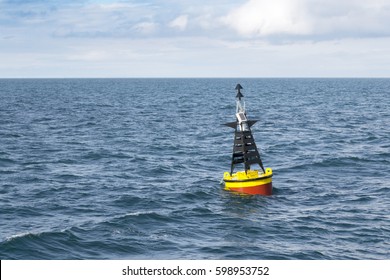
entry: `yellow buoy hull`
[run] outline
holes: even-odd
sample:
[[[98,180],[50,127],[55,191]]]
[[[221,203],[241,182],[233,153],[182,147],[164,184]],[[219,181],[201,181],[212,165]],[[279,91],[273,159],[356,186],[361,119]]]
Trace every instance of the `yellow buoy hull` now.
[[[272,195],[272,177],[273,173],[271,168],[266,168],[265,173],[261,173],[257,170],[240,171],[232,174],[225,171],[223,181],[225,186],[225,190],[246,194]]]

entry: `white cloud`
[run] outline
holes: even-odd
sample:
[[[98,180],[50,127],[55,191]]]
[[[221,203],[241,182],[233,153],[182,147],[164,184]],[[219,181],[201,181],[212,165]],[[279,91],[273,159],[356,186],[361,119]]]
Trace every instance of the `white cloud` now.
[[[157,29],[157,25],[153,22],[142,22],[135,25],[134,25],[132,29],[137,32],[142,34],[146,35],[154,33]]]
[[[358,37],[389,36],[390,34],[388,26],[390,25],[390,2],[382,0],[373,0],[369,1],[359,0],[332,1],[320,0],[313,1],[313,2],[306,0],[306,6],[313,20],[312,23],[316,34],[323,35],[333,38]]]
[[[0,77],[18,77],[121,76],[171,76],[354,76],[388,76],[390,61],[390,0],[247,0],[185,1],[173,0],[133,1],[101,0],[98,4],[94,1],[79,1],[48,5],[46,1],[29,2],[14,4],[10,1],[0,5]]]
[[[248,0],[244,4],[233,9],[225,16],[221,18],[223,23],[236,31],[239,35],[247,37],[260,37],[267,38],[276,35],[284,35],[300,37],[311,40],[331,40],[341,38],[382,36],[386,37],[390,35],[390,31],[388,27],[390,24],[390,2],[385,0],[373,0],[369,1],[361,0],[346,0],[342,1],[328,0]]]
[[[83,61],[87,62],[96,61],[102,61],[107,60],[111,58],[111,54],[108,52],[100,50],[87,50],[89,51],[84,51],[81,53],[74,53],[74,52],[67,57],[68,60],[73,61]]]
[[[182,15],[176,18],[172,21],[169,23],[169,27],[175,28],[181,31],[184,31],[186,29],[188,22],[188,15]]]
[[[267,0],[250,0],[243,5],[231,11],[227,16],[222,18],[222,21],[242,35],[247,36],[264,36],[276,34],[306,34],[311,31],[311,27],[303,1],[299,0],[275,0],[271,1]]]

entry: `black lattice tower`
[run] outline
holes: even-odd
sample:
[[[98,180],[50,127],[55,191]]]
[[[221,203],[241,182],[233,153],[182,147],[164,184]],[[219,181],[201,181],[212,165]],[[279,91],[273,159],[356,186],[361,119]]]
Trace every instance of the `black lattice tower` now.
[[[253,136],[251,131],[251,127],[258,121],[254,120],[248,120],[246,114],[245,107],[245,103],[243,100],[243,95],[241,92],[242,86],[238,83],[236,87],[237,93],[236,99],[237,104],[236,113],[236,121],[234,122],[224,124],[235,129],[233,150],[232,157],[231,165],[231,169],[230,173],[232,174],[236,165],[240,164],[244,164],[245,172],[251,169],[251,165],[258,164],[265,174],[265,170],[262,162]]]

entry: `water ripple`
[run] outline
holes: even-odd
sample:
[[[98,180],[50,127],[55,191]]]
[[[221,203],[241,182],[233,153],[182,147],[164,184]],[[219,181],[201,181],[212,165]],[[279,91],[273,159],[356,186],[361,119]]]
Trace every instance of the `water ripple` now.
[[[261,120],[252,128],[265,164],[274,169],[274,193],[272,197],[242,196],[224,191],[220,184],[223,172],[229,169],[232,131],[219,124],[234,120],[234,86],[238,81],[231,79],[0,79],[0,247],[0,259],[388,259],[390,255],[390,180],[389,79],[242,79],[249,117]]]

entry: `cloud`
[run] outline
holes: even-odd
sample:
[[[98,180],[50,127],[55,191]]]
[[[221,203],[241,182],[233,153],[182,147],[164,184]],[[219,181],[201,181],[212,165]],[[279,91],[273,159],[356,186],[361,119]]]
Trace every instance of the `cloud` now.
[[[96,47],[92,48],[91,47],[87,48],[78,47],[78,48],[73,47],[73,48],[72,52],[68,55],[67,55],[63,58],[69,61],[80,61],[89,63],[90,62],[103,61],[107,61],[111,60],[114,56],[112,53],[105,49],[100,48]]]
[[[18,31],[17,35],[28,36],[22,32],[31,33],[37,32],[41,37],[54,36],[55,38],[64,37],[90,38],[95,37],[115,37],[142,36],[151,34],[158,29],[159,24],[153,19],[159,13],[154,5],[146,3],[142,3],[118,1],[57,1],[49,2],[48,1],[34,1],[13,3],[8,1],[4,3],[0,2],[0,33],[4,33]]]
[[[181,31],[184,31],[186,29],[188,22],[188,15],[181,15],[179,16],[169,23],[169,27],[175,28]]]
[[[213,1],[145,0],[98,0],[8,1],[0,0],[0,77],[53,76],[214,76],[388,76],[390,61],[390,0],[385,0],[220,0]]]
[[[271,1],[263,0],[250,0],[243,5],[231,11],[226,17],[222,18],[222,21],[235,30],[241,35],[246,36],[264,36],[276,34],[308,34],[311,30],[310,22],[306,14],[307,12],[304,3],[300,0],[275,0]]]
[[[221,17],[221,21],[228,27],[236,31],[239,36],[250,38],[270,38],[281,35],[287,38],[302,38],[308,40],[331,40],[339,38],[383,36],[385,37],[390,36],[390,31],[388,27],[390,24],[390,5],[389,1],[381,0],[373,0],[369,1],[357,0],[346,0],[342,1],[322,0],[250,0],[232,10],[225,16]]]
[[[141,22],[136,24],[131,28],[138,33],[145,34],[143,35],[153,34],[157,29],[157,24],[153,22]]]
[[[312,35],[322,35],[326,38],[348,38],[353,37],[357,38],[368,37],[388,37],[390,33],[388,26],[390,25],[390,2],[382,0],[373,0],[369,1],[359,0],[330,1],[322,0],[310,1],[306,0],[305,4],[309,12],[312,19],[313,31]]]
[[[331,0],[277,0],[215,1],[211,2],[200,0],[194,4],[188,3],[184,4],[178,0],[162,1],[158,0],[148,1],[117,1],[113,0],[73,1],[37,1],[6,1],[0,2],[0,30],[3,36],[9,36],[16,31],[32,33],[36,32],[44,36],[88,38],[99,37],[125,38],[129,37],[138,38],[154,36],[159,37],[202,36],[223,39],[235,40],[259,38],[275,43],[293,42],[297,40],[310,40],[314,41],[361,37],[390,37],[390,2],[385,0],[345,0],[341,1]]]

